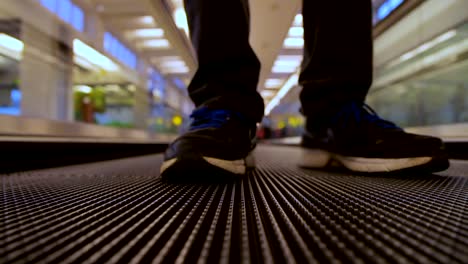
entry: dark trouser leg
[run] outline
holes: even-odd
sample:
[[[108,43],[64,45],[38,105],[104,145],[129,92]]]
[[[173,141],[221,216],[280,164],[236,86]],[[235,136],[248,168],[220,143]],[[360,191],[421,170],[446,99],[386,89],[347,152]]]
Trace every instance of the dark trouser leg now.
[[[363,102],[372,81],[372,49],[373,45],[372,35],[371,0],[347,1],[340,1],[338,5],[336,1],[303,0],[304,52],[304,57],[299,82],[303,87],[300,97],[303,112],[308,119],[319,122],[329,117],[343,105],[351,100]]]
[[[260,121],[264,112],[264,101],[256,90],[260,68],[260,63],[249,43],[249,9],[247,0],[185,0],[185,9],[187,14],[192,43],[195,49],[199,65],[198,69],[188,88],[190,96],[196,106],[207,106],[211,108],[229,109],[242,113],[253,121]]]

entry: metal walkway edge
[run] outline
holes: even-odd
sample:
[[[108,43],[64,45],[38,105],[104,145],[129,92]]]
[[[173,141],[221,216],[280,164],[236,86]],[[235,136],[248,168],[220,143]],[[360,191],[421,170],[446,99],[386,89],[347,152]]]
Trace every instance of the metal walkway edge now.
[[[154,155],[44,170],[1,175],[0,263],[194,263],[284,262],[295,263],[468,263],[468,162],[452,160],[452,166],[447,172],[426,175],[362,176],[301,169],[294,165],[299,153],[295,147],[261,146],[256,150],[257,168],[237,184],[203,185],[174,185],[162,183],[157,176],[162,155]]]

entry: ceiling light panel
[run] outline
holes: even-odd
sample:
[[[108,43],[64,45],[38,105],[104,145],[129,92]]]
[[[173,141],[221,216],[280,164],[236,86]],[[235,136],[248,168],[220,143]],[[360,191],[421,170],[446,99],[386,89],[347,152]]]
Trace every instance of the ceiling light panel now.
[[[162,56],[164,57],[155,58],[151,61],[156,64],[157,64],[159,69],[165,74],[172,73],[188,73],[189,69],[184,60],[179,56]]]
[[[266,106],[265,109],[265,115],[269,115],[274,108],[279,105],[279,104],[281,100],[290,90],[296,86],[298,81],[299,75],[300,74],[296,73],[289,77],[289,78],[275,96]]]
[[[277,74],[286,73],[292,73],[296,71],[296,67],[284,66],[273,66],[272,71],[272,73],[279,73]]]
[[[169,48],[170,46],[170,44],[168,40],[164,39],[154,39],[150,40],[146,40],[139,43],[138,46],[141,48]]]
[[[161,72],[164,74],[184,74],[189,73],[189,68],[186,66],[182,67],[169,67],[161,68]]]
[[[180,56],[161,56],[163,57],[159,57],[152,59],[152,62],[159,65],[163,66],[174,67],[182,66],[186,66],[186,64],[182,59]]]
[[[139,23],[140,23],[147,26],[155,26],[155,22],[153,17],[151,16],[143,16],[139,18],[138,19]]]
[[[94,65],[96,65],[105,70],[110,71],[119,71],[119,66],[110,59],[78,39],[74,39],[73,44],[74,55],[82,58],[79,59],[84,60]]]
[[[189,35],[189,31],[187,17],[185,11],[183,7],[177,7],[173,13],[173,17],[176,24],[178,28],[182,30],[187,36]]]
[[[302,14],[297,14],[294,19],[293,24],[293,26],[303,26],[303,18]]]
[[[288,36],[291,37],[303,37],[304,31],[303,27],[294,26],[290,28],[288,32]]]
[[[24,48],[24,46],[23,42],[6,34],[2,33],[0,33],[0,53],[4,53],[7,54],[16,59],[20,59]]]
[[[302,37],[287,37],[284,41],[283,46],[284,48],[289,49],[302,49],[304,45],[304,41]]]
[[[164,36],[164,30],[160,28],[153,28],[149,29],[139,29],[130,31],[127,33],[127,37],[132,38],[160,38]]]
[[[281,66],[285,66],[298,67],[300,64],[302,60],[302,56],[298,55],[279,55],[276,60],[274,64],[275,65]]]
[[[189,36],[189,31],[187,17],[184,7],[184,5],[183,0],[171,0],[172,7],[172,16],[174,21],[176,25],[180,30],[184,32],[187,37]]]
[[[265,83],[264,87],[268,89],[271,89],[278,88],[283,84],[284,80],[282,79],[276,79],[270,78],[266,80]]]
[[[414,57],[419,54],[443,42],[453,37],[457,34],[456,30],[451,30],[447,32],[430,41],[429,41],[410,51],[404,54],[400,57],[400,62],[403,61],[407,60]]]
[[[262,97],[265,98],[269,98],[273,96],[274,94],[275,96],[275,92],[270,90],[264,90],[260,92]]]
[[[272,71],[274,73],[292,73],[296,71],[299,66],[301,62],[302,56],[296,55],[279,55],[273,66]]]
[[[187,66],[184,61],[179,60],[176,60],[172,61],[165,61],[160,63],[161,67],[172,68],[182,67],[186,67]]]

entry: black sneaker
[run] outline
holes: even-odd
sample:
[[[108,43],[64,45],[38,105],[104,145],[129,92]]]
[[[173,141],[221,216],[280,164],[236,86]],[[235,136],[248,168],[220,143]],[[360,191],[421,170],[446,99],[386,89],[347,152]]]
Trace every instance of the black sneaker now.
[[[418,169],[429,172],[443,171],[449,167],[449,163],[443,142],[438,138],[407,133],[402,129],[391,122],[382,119],[366,104],[353,102],[347,105],[329,121],[327,125],[321,126],[311,123],[306,124],[306,133],[302,136],[303,156],[301,166],[309,168],[323,168],[333,164],[339,164],[352,171],[357,172],[376,173],[402,171],[409,169]]]
[[[223,182],[235,180],[240,176],[246,173],[246,169],[253,166],[252,161],[248,156],[255,146],[255,138],[256,124],[248,121],[240,114],[229,110],[211,109],[204,107],[194,111],[191,116],[193,119],[189,131],[182,135],[170,144],[164,155],[164,161],[160,169],[162,179],[171,182],[210,182]]]

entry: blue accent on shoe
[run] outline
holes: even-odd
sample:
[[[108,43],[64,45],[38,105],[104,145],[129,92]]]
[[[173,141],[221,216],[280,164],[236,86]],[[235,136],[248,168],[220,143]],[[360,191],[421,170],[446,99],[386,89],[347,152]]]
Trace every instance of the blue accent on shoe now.
[[[368,105],[364,103],[350,102],[352,103],[347,104],[336,114],[332,120],[332,124],[339,125],[343,127],[347,127],[348,123],[352,120],[357,123],[371,123],[385,129],[391,129],[404,130],[391,122],[383,119],[377,115],[377,113]]]
[[[193,120],[190,126],[190,131],[207,128],[219,128],[225,124],[233,117],[237,118],[239,120],[248,124],[247,120],[242,114],[230,110],[220,109],[210,109],[206,107],[202,107],[193,111],[193,112],[190,116]]]

